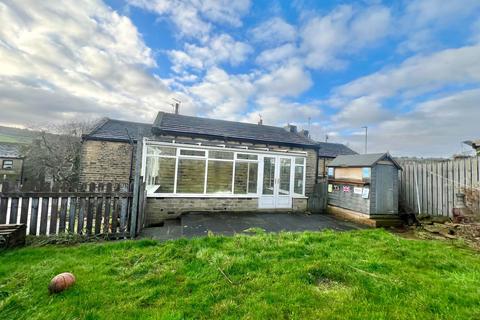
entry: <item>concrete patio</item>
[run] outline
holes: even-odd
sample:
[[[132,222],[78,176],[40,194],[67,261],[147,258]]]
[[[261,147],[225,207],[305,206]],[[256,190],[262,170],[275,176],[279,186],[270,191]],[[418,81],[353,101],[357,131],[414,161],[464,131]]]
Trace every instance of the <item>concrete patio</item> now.
[[[180,219],[166,220],[163,226],[146,228],[142,232],[141,237],[162,240],[166,240],[175,239],[183,237],[191,237],[206,236],[210,230],[213,234],[230,235],[238,233],[243,233],[250,228],[261,228],[268,232],[293,231],[318,231],[328,229],[339,231],[345,231],[365,228],[365,226],[348,221],[342,220],[333,216],[321,214],[314,214],[310,215],[304,214],[280,213],[189,213],[178,218]]]

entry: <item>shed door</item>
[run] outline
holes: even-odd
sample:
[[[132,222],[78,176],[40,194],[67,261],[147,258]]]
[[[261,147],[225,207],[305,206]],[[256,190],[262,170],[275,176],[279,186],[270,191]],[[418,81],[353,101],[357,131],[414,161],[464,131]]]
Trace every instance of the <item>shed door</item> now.
[[[393,179],[397,177],[395,167],[390,165],[376,165],[376,189],[375,187],[376,194],[376,214],[395,214],[394,205],[394,183]]]

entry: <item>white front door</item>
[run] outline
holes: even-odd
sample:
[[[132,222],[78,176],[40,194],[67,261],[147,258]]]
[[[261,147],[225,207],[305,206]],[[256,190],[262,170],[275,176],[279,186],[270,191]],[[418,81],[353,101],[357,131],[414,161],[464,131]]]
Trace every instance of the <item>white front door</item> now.
[[[261,195],[259,198],[259,208],[291,208],[292,206],[291,180],[292,176],[292,166],[293,158],[280,156],[264,156],[262,163],[263,170],[261,189]]]

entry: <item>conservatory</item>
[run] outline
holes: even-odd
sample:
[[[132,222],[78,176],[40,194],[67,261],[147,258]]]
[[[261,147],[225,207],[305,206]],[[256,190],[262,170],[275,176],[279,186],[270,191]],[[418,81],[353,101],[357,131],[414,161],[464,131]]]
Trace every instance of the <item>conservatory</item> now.
[[[258,198],[258,208],[291,208],[293,198],[305,198],[305,188],[307,153],[303,151],[281,150],[270,150],[266,148],[250,148],[242,146],[234,147],[223,145],[210,146],[199,143],[194,145],[174,142],[161,142],[144,138],[143,144],[142,175],[146,183],[147,198]]]

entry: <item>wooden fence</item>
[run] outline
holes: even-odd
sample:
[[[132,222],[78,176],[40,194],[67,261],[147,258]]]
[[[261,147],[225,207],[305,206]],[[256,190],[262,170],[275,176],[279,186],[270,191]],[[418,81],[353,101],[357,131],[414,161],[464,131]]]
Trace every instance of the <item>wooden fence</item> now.
[[[323,177],[319,179],[318,183],[314,185],[313,191],[308,200],[308,211],[315,213],[324,213],[327,207],[328,193],[328,179]]]
[[[455,194],[460,192],[466,194],[467,207],[475,212],[480,213],[480,157],[472,157],[463,159],[449,160],[397,160],[404,169],[399,173],[400,203],[407,211],[419,214],[426,214],[434,216],[452,216],[452,209],[457,205],[455,202]]]
[[[4,182],[0,194],[0,224],[26,224],[28,235],[55,235],[65,233],[71,233],[88,236],[105,236],[109,238],[124,238],[137,235],[142,226],[142,219],[135,223],[131,230],[132,218],[143,219],[144,197],[144,184],[139,184],[137,192],[129,190],[128,185],[97,184],[93,183],[88,186],[83,185],[74,190],[54,186],[50,188],[43,187],[41,191],[26,191],[13,188]],[[136,198],[138,214],[132,214],[132,202]]]

